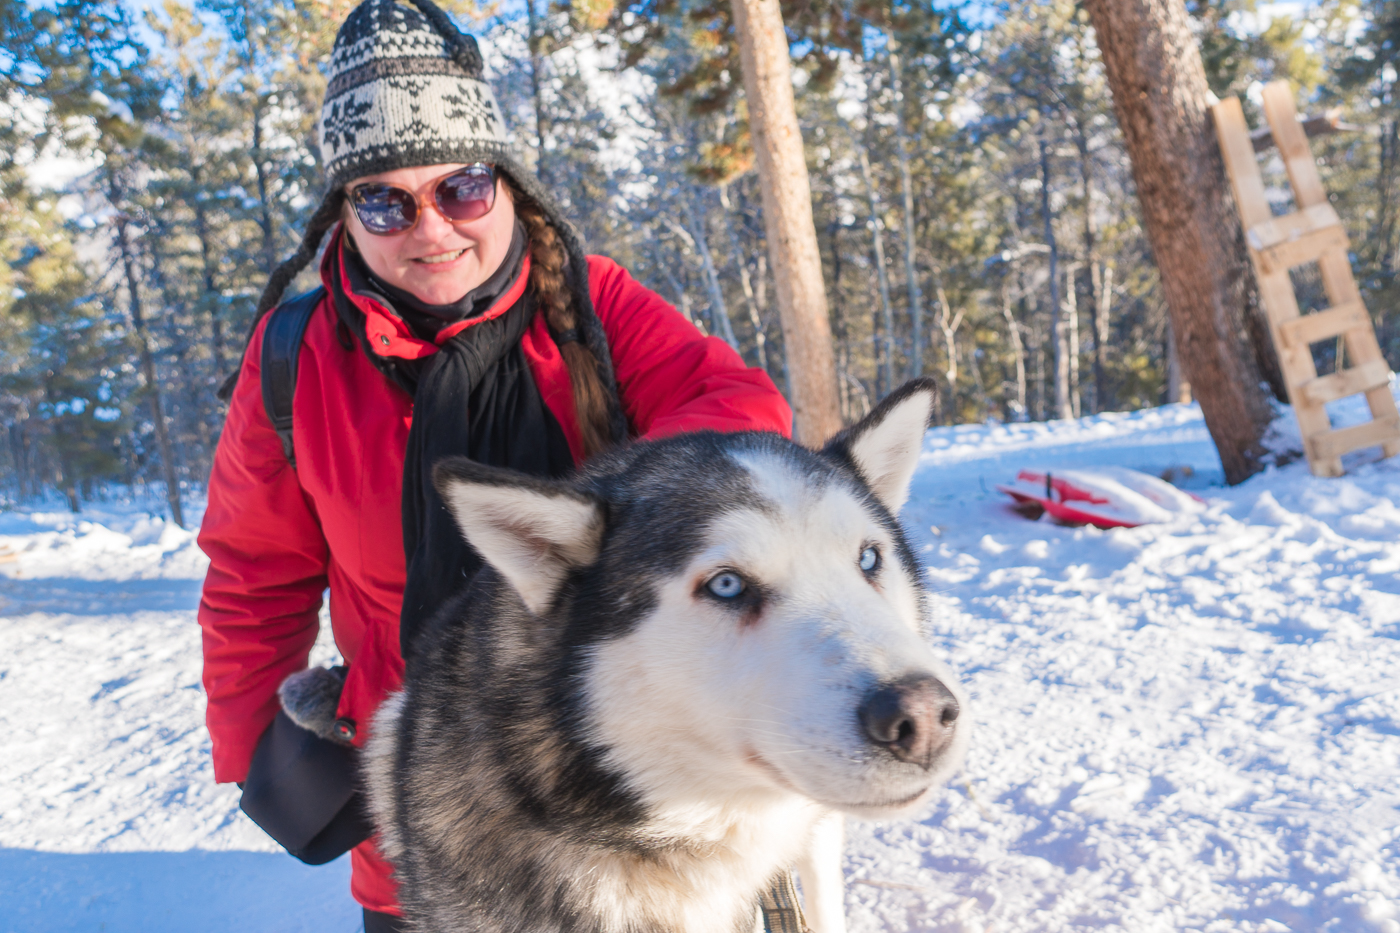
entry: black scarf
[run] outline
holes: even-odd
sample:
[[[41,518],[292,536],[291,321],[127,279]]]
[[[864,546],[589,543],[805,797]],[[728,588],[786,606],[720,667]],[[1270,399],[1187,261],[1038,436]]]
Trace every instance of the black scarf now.
[[[480,556],[466,542],[432,483],[432,468],[444,457],[461,454],[481,463],[545,477],[562,477],[573,469],[572,456],[562,428],[542,400],[520,343],[537,310],[533,292],[529,287],[510,309],[494,319],[472,325],[443,343],[436,353],[418,360],[383,357],[371,350],[365,330],[365,315],[347,298],[346,287],[401,314],[421,339],[434,339],[414,325],[424,315],[438,320],[434,335],[456,309],[462,319],[483,313],[517,279],[524,251],[522,238],[519,251],[513,246],[501,268],[511,274],[498,273],[454,305],[402,308],[372,278],[356,252],[344,250],[349,283],[332,276],[339,319],[358,337],[364,353],[386,376],[413,395],[414,405],[404,466],[402,516],[407,575],[400,621],[400,642],[404,657],[435,611],[470,580],[483,565]]]

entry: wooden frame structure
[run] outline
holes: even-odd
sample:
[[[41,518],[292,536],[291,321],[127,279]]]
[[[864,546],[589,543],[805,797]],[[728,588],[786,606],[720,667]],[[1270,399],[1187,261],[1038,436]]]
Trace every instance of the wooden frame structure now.
[[[1296,211],[1276,218],[1268,203],[1253,141],[1239,101],[1232,97],[1212,106],[1217,136],[1246,236],[1246,241],[1291,403],[1298,420],[1310,469],[1317,476],[1342,476],[1342,454],[1378,444],[1386,457],[1400,455],[1400,414],[1389,388],[1390,370],[1381,353],[1370,318],[1352,274],[1348,255],[1349,241],[1337,214],[1328,201],[1287,81],[1275,81],[1263,88],[1264,112],[1293,189]],[[1305,315],[1301,314],[1288,270],[1310,262],[1317,262],[1330,308]],[[1373,420],[1339,430],[1331,428],[1325,403],[1364,392]],[[1343,337],[1348,368],[1341,368],[1343,356],[1339,353],[1335,373],[1319,377],[1312,358],[1311,344]]]

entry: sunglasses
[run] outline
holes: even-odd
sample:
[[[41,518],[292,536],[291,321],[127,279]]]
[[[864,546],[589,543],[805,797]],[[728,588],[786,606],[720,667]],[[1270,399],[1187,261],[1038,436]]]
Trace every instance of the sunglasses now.
[[[496,195],[496,166],[476,162],[436,180],[432,189],[431,205],[450,223],[464,223],[481,218],[492,210]],[[393,236],[408,232],[415,226],[421,213],[421,200],[418,194],[395,186],[379,183],[366,183],[355,187],[348,195],[352,207],[367,232],[379,236]]]

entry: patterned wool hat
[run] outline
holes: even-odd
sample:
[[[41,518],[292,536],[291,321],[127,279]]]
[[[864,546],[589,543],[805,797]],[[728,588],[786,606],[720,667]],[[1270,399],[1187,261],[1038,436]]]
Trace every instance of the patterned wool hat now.
[[[351,12],[335,39],[319,131],[320,149],[330,185],[335,188],[359,177],[400,168],[449,163],[515,162],[508,143],[506,123],[491,89],[483,78],[483,60],[474,38],[459,31],[441,10],[429,3],[419,8],[391,0],[367,0]]]

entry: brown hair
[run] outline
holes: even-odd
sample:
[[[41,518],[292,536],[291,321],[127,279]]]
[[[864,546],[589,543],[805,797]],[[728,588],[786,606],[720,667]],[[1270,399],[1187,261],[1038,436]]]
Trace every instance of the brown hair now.
[[[516,215],[525,228],[529,239],[531,264],[530,280],[570,374],[577,418],[584,445],[585,456],[591,456],[611,446],[609,397],[599,373],[599,360],[583,340],[578,328],[578,319],[573,303],[573,296],[565,277],[569,258],[563,242],[543,209],[503,173],[502,181],[509,186]],[[561,335],[574,338],[560,340]]]

